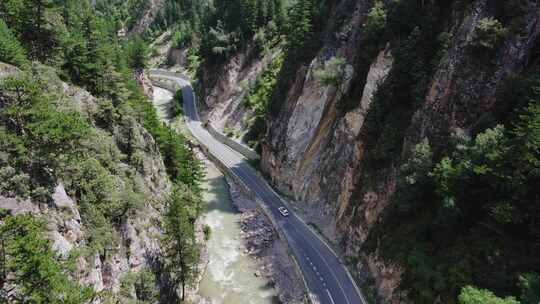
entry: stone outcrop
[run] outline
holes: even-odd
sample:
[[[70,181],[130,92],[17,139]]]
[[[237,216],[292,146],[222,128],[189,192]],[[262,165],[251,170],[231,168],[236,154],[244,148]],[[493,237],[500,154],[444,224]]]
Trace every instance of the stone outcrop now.
[[[221,66],[210,66],[204,67],[200,81],[197,87],[199,90],[197,95],[204,99],[199,103],[202,104],[201,115],[202,120],[212,125],[214,129],[222,133],[227,133],[226,130],[232,130],[234,134],[234,139],[240,142],[242,137],[247,131],[247,121],[253,114],[253,110],[246,106],[244,98],[249,91],[250,85],[254,83],[260,74],[276,56],[276,53],[271,53],[265,56],[261,59],[254,59],[251,53],[254,51],[250,48],[244,53],[240,53],[234,56]]]
[[[143,8],[133,26],[130,30],[130,33],[136,33],[141,34],[145,32],[153,22],[162,6],[162,0],[149,0],[144,4]]]
[[[109,291],[115,293],[119,291],[122,278],[130,272],[136,272],[145,267],[154,268],[156,257],[161,255],[160,239],[163,233],[160,223],[165,207],[164,203],[172,187],[156,143],[150,133],[132,117],[126,115],[121,122],[116,120],[110,130],[105,131],[96,126],[94,119],[98,106],[99,100],[83,89],[60,81],[55,75],[48,74],[47,89],[58,98],[58,106],[62,107],[64,102],[88,119],[99,137],[99,147],[91,147],[112,154],[106,156],[116,162],[117,170],[130,170],[132,177],[144,199],[143,206],[132,214],[124,218],[115,229],[114,233],[118,240],[115,248],[110,248],[107,253],[81,254],[76,261],[76,279],[82,283],[91,285],[95,291]],[[77,199],[70,192],[66,182],[59,180],[51,196],[51,201],[46,203],[25,199],[0,196],[0,207],[11,214],[30,213],[45,220],[48,237],[51,241],[52,247],[60,258],[67,258],[73,250],[78,249],[82,251],[86,248],[88,231],[81,214]],[[131,144],[138,160],[136,165],[124,162],[118,155],[127,138],[128,131]],[[17,68],[0,63],[0,78],[21,73]],[[119,182],[126,182],[118,176]],[[39,69],[49,69],[40,65]]]
[[[399,266],[386,264],[374,253],[368,256],[361,249],[375,224],[389,205],[396,188],[399,161],[382,170],[366,173],[365,162],[367,153],[373,153],[363,132],[375,92],[391,73],[394,66],[393,47],[400,44],[394,40],[381,46],[368,64],[357,64],[365,59],[362,28],[373,1],[336,1],[331,20],[340,20],[339,27],[332,23],[321,35],[324,42],[316,56],[309,62],[298,69],[277,114],[267,119],[268,130],[262,147],[261,168],[269,177],[276,188],[288,195],[307,221],[318,226],[324,235],[347,257],[361,258],[348,265],[356,277],[363,281],[373,278],[379,295],[387,304],[397,300],[396,290],[403,270]],[[474,0],[465,10],[447,6],[445,31],[449,38],[448,47],[440,57],[428,82],[426,95],[421,105],[415,110],[405,130],[404,143],[396,158],[409,152],[413,146],[427,137],[437,150],[452,134],[468,134],[495,111],[498,93],[509,78],[519,74],[527,67],[540,30],[540,12],[535,4],[528,4],[519,32],[504,36],[503,41],[493,50],[484,52],[480,61],[474,49],[474,40],[482,19],[492,15],[487,0]],[[216,81],[203,81],[205,102],[209,109],[207,119],[220,126],[241,126],[246,113],[234,97],[243,80],[252,70],[248,68],[237,70],[242,64],[229,65],[206,73],[208,78],[217,77]],[[338,86],[323,86],[314,73],[333,57],[344,58],[343,78]]]

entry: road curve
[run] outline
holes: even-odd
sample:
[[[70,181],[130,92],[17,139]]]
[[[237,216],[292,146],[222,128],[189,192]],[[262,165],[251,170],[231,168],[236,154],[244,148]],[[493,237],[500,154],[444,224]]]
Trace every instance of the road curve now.
[[[186,123],[192,134],[201,144],[206,146],[211,154],[217,158],[251,190],[264,202],[267,211],[285,235],[292,251],[300,267],[309,290],[309,293],[313,303],[330,304],[367,304],[349,273],[332,250],[308,225],[292,212],[289,217],[282,217],[277,208],[288,204],[261,178],[239,153],[212,137],[203,126],[198,115],[195,96],[188,79],[179,74],[161,70],[151,70],[149,74],[177,82],[182,88],[184,102],[183,106]]]

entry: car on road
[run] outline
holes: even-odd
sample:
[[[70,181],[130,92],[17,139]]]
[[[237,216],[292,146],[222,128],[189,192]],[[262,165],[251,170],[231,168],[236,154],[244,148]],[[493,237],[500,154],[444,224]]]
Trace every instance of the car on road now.
[[[289,216],[290,213],[289,212],[285,207],[280,207],[278,208],[279,212],[283,215],[282,216],[286,217]]]

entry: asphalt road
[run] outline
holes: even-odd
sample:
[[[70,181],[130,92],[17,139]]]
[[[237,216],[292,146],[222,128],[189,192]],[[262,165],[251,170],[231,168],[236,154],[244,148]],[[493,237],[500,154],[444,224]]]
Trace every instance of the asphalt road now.
[[[187,125],[194,137],[227,167],[266,204],[266,208],[284,233],[304,276],[313,303],[336,304],[366,304],[365,300],[349,274],[336,255],[312,229],[289,209],[291,213],[289,217],[283,217],[277,209],[281,206],[286,206],[286,202],[268,185],[266,181],[257,174],[240,154],[218,141],[209,134],[203,126],[198,115],[194,92],[188,80],[181,75],[161,70],[153,70],[149,74],[176,81],[183,88],[184,110]]]

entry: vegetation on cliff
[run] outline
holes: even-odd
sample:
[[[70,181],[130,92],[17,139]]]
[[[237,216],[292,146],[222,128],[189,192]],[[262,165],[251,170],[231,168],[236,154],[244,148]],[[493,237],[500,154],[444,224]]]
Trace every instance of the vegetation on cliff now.
[[[476,303],[529,303],[538,296],[533,292],[540,270],[537,245],[540,238],[536,228],[538,190],[534,185],[539,183],[539,122],[536,61],[517,83],[527,94],[503,93],[499,99],[505,110],[477,122],[470,135],[450,132],[431,137],[431,142],[425,138],[410,151],[403,154],[404,143],[413,115],[424,105],[428,88],[436,66],[448,50],[449,33],[445,32],[443,20],[457,6],[435,5],[419,6],[402,2],[385,7],[388,15],[385,37],[402,37],[394,48],[395,61],[389,76],[379,87],[367,116],[367,123],[363,131],[369,148],[365,160],[364,177],[376,184],[396,166],[400,167],[396,191],[391,198],[392,202],[363,248],[372,252],[376,250],[388,261],[406,266],[399,289],[416,303],[431,303],[440,297],[447,302]],[[481,19],[472,37],[470,55],[480,61],[483,71],[492,68],[497,49],[507,35],[511,35],[510,29],[523,18],[517,1],[509,1],[504,4],[490,4],[490,10],[495,16]],[[502,296],[512,295],[516,298],[497,299],[491,292],[475,289],[466,285],[473,285],[489,289]]]
[[[488,75],[495,70],[501,49],[508,37],[523,35],[527,4],[519,1],[487,1],[483,7],[474,1],[365,1],[366,8],[359,33],[357,54],[349,58],[329,57],[338,40],[349,31],[338,17],[348,18],[355,1],[324,1],[308,0],[268,2],[266,7],[257,1],[217,1],[196,18],[197,31],[185,30],[186,26],[179,27],[179,45],[196,47],[205,67],[217,66],[240,52],[250,52],[249,43],[279,45],[284,54],[261,73],[246,95],[245,105],[256,109],[249,138],[256,143],[266,140],[265,121],[279,118],[291,109],[283,107],[299,74],[309,66],[318,55],[325,62],[313,75],[325,86],[342,86],[345,64],[354,65],[355,70],[350,91],[344,94],[338,105],[341,116],[358,106],[367,71],[378,53],[385,48],[392,49],[393,63],[390,73],[378,87],[359,135],[363,149],[361,194],[382,186],[398,167],[397,189],[383,217],[369,235],[363,250],[381,255],[385,261],[404,266],[405,272],[397,291],[416,303],[432,303],[438,300],[453,303],[533,303],[536,296],[539,268],[536,226],[538,211],[536,207],[538,176],[538,98],[535,94],[536,48],[526,72],[508,82],[509,89],[498,94],[497,109],[470,124],[469,135],[453,134],[442,126],[434,126],[442,131],[428,138],[415,139],[415,147],[407,148],[415,113],[422,109],[436,72],[451,50],[459,43],[467,44],[458,56],[472,58],[460,72],[464,78],[479,71]],[[470,15],[478,14],[478,7],[482,7],[482,14],[468,36],[458,41],[456,27]],[[328,17],[337,12],[336,21]],[[281,6],[284,10],[267,10]],[[456,106],[466,106],[455,100]]]
[[[185,138],[175,133],[159,121],[154,109],[133,78],[133,71],[145,68],[147,53],[146,41],[136,35],[124,41],[117,34],[126,8],[115,2],[66,1],[7,1],[0,2],[0,61],[17,65],[18,71],[2,64],[2,75],[0,89],[0,195],[50,206],[53,202],[53,192],[60,183],[75,202],[82,222],[83,238],[71,252],[89,258],[97,255],[103,264],[121,248],[122,226],[142,210],[148,208],[160,209],[159,204],[143,178],[148,170],[148,158],[154,139],[164,162],[170,179],[177,189],[171,195],[168,213],[181,208],[190,212],[178,214],[181,223],[171,222],[164,215],[165,236],[162,243],[169,244],[168,239],[191,234],[194,240],[194,219],[199,213],[201,167]],[[159,298],[172,296],[146,292],[149,286],[159,290],[157,278],[162,274],[148,262],[138,278],[145,283],[131,282],[128,275],[124,283],[133,286],[135,293],[115,294],[110,289],[95,293],[92,286],[79,285],[66,257],[54,252],[46,235],[51,226],[46,222],[48,214],[18,215],[3,211],[0,228],[2,233],[2,271],[0,296],[18,303],[84,303],[93,299],[117,301],[139,300],[145,303],[153,303]],[[190,272],[197,260],[164,256],[158,258],[169,264],[168,274]],[[169,286],[173,291],[185,285],[186,279]],[[82,86],[95,96],[67,84],[61,81]],[[187,245],[196,253],[198,246],[192,242]],[[119,13],[112,18],[104,14],[111,11]]]
[[[346,116],[358,104],[369,68],[379,51],[390,48],[394,60],[389,74],[378,86],[358,136],[362,149],[360,185],[353,197],[357,198],[370,191],[385,188],[387,179],[397,174],[397,182],[382,216],[369,232],[362,249],[404,269],[397,292],[415,303],[537,303],[540,296],[540,244],[538,193],[540,182],[540,114],[538,41],[527,54],[530,58],[520,75],[512,75],[494,97],[489,111],[466,99],[484,89],[465,82],[471,74],[491,75],[501,67],[502,49],[510,38],[524,35],[528,1],[478,1],[366,1],[358,36],[356,55],[336,56],[326,46],[338,43],[344,33],[353,29],[342,29],[356,1],[288,0],[221,0],[209,1],[165,0],[150,28],[141,35],[119,40],[118,30],[131,26],[150,2],[145,0],[117,1],[95,1],[7,0],[0,3],[0,60],[22,68],[22,76],[2,79],[0,97],[1,195],[49,202],[53,187],[61,180],[79,204],[89,250],[107,256],[116,242],[118,225],[147,202],[147,194],[140,192],[134,172],[144,167],[133,129],[139,123],[154,137],[167,168],[168,175],[175,184],[163,225],[168,236],[163,240],[171,284],[186,287],[196,273],[191,266],[198,257],[193,225],[199,209],[201,169],[185,138],[162,125],[131,77],[131,71],[145,68],[149,38],[171,29],[174,48],[189,48],[189,71],[213,70],[242,51],[254,61],[269,53],[279,54],[248,87],[243,104],[255,112],[248,122],[247,140],[256,148],[267,139],[266,123],[290,112],[284,105],[298,76],[309,68],[315,57],[324,64],[316,66],[313,75],[324,86],[341,87],[346,64],[355,67],[351,87],[338,102],[337,116]],[[467,92],[451,100],[468,130],[439,125],[420,131],[412,122],[426,104],[426,95],[438,93],[432,83],[442,64],[468,57],[453,73],[458,81],[453,84]],[[42,65],[51,66],[63,80],[84,87],[98,98],[98,109],[90,116],[82,114],[72,105],[60,102],[61,96],[50,88],[51,72]],[[5,216],[3,230],[9,230],[11,221],[23,221],[38,246],[48,258],[51,251],[33,218]],[[53,291],[70,275],[59,258],[49,264],[36,266],[51,269],[48,284]],[[137,288],[143,301],[151,302],[154,295],[146,290],[157,280],[144,272]],[[473,14],[477,24],[460,38],[457,27]],[[7,239],[13,263],[19,262],[19,239]],[[131,286],[137,282],[129,275],[125,283]],[[16,277],[23,293],[29,289]],[[451,55],[460,58],[447,59],[453,48],[460,50]],[[113,137],[122,137],[119,144],[112,145]],[[499,83],[484,81],[486,88]]]

